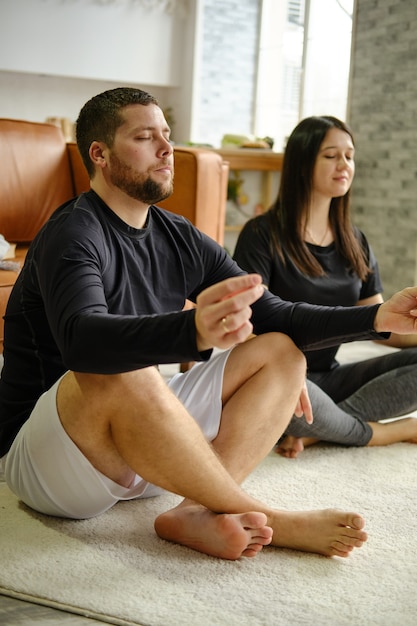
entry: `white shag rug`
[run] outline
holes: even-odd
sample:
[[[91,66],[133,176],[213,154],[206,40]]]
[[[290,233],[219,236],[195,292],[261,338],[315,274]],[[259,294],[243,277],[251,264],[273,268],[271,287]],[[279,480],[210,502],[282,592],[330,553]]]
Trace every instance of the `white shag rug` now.
[[[233,562],[212,558],[159,539],[153,531],[153,520],[157,514],[178,502],[178,498],[169,494],[148,500],[121,503],[99,518],[83,521],[68,521],[35,514],[17,500],[4,484],[0,484],[0,593],[95,618],[114,624],[139,624],[145,626],[283,626],[289,625],[350,626],[391,625],[415,626],[417,617],[417,493],[417,445],[396,444],[386,448],[344,449],[330,446],[318,446],[305,451],[295,462],[271,454],[244,485],[250,492],[282,508],[299,510],[334,506],[363,513],[367,522],[368,542],[346,559],[330,558],[288,550],[266,548],[257,557]]]
[[[156,515],[177,503],[180,499],[169,494],[144,501],[123,502],[99,518],[82,521],[68,521],[36,514],[19,502],[4,483],[0,483],[0,593],[120,625],[163,626],[311,626],[393,626],[415,626],[417,619],[417,445],[396,444],[385,448],[344,448],[322,445],[309,448],[295,460],[288,460],[271,453],[243,486],[252,494],[280,508],[297,510],[336,507],[359,512],[365,516],[369,541],[347,559],[329,558],[287,550],[266,548],[255,558],[233,562],[219,560],[161,540],[154,534],[153,521]]]

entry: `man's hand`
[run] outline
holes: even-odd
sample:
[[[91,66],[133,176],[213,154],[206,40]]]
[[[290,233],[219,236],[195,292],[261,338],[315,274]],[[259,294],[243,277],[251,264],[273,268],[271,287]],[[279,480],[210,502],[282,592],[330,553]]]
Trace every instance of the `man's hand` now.
[[[408,334],[417,332],[417,287],[410,287],[398,292],[380,306],[375,317],[374,324],[374,329],[378,332],[393,332],[399,334]]]
[[[294,413],[295,417],[301,417],[304,415],[307,424],[313,424],[313,413],[311,404],[307,388],[306,381],[301,391],[300,397],[297,403]]]
[[[246,340],[252,332],[253,328],[250,319],[252,314],[251,305],[263,295],[264,289],[261,283],[261,277],[256,273],[227,279],[202,291],[197,299],[195,320],[197,335],[197,347],[200,352],[215,347],[224,349]]]

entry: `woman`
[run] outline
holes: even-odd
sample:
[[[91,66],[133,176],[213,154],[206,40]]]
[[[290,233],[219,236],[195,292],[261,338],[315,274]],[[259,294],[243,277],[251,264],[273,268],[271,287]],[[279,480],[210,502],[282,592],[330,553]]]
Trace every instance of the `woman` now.
[[[279,193],[276,201],[267,212],[247,222],[240,233],[234,255],[235,260],[246,271],[259,273],[269,290],[287,300],[327,305],[349,306],[382,303],[382,286],[376,260],[364,234],[350,222],[350,190],[354,174],[354,138],[348,126],[333,116],[308,117],[300,122],[289,137],[285,152]],[[293,459],[307,446],[320,440],[353,446],[382,445],[403,441],[417,443],[417,420],[410,417],[386,423],[378,422],[417,410],[417,342],[417,335],[391,335],[385,344],[399,348],[409,348],[367,360],[341,365],[335,359],[339,346],[307,353],[308,373],[307,385],[313,410],[314,422],[308,425],[305,419],[293,418],[283,438],[278,443],[277,452]]]

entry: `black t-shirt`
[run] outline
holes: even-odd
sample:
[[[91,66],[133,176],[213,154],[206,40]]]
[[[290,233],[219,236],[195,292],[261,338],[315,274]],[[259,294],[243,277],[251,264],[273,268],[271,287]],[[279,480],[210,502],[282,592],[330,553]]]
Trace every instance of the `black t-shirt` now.
[[[38,398],[67,370],[104,374],[118,373],[158,364],[210,358],[211,351],[198,353],[193,310],[182,311],[186,299],[193,301],[202,290],[226,278],[244,273],[219,244],[197,230],[187,219],[154,206],[150,207],[147,222],[143,229],[134,229],[121,220],[92,190],[58,208],[31,244],[25,263],[10,296],[5,316],[4,365],[0,381],[0,457],[6,453],[21,426],[29,416]],[[377,307],[357,307],[352,311],[284,302],[267,291],[253,306],[252,323],[256,334],[277,331],[289,335],[302,350],[329,345],[343,341],[377,336],[372,329]]]
[[[346,261],[337,250],[334,243],[323,247],[307,243],[308,248],[326,272],[325,276],[308,276],[300,271],[291,259],[285,254],[285,264],[274,249],[272,241],[269,214],[265,213],[250,220],[245,224],[239,236],[233,257],[240,267],[246,271],[259,273],[271,292],[285,300],[330,306],[354,306],[361,300],[383,292],[378,266],[372,250],[364,234],[356,228],[355,231],[365,251],[371,272],[363,282],[348,266]],[[309,370],[318,372],[331,369],[337,365],[335,358],[339,344],[325,350],[306,352]]]

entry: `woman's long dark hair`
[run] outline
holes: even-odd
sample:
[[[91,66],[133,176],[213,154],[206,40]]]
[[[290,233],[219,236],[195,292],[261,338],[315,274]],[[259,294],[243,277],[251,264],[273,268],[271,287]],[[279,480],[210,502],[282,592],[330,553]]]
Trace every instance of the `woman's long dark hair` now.
[[[348,133],[354,143],[352,132],[346,124],[332,116],[314,116],[302,120],[293,131],[288,140],[284,156],[279,193],[275,202],[267,213],[271,223],[272,242],[281,259],[285,262],[285,257],[290,258],[303,273],[312,276],[325,275],[324,271],[305,243],[303,230],[312,192],[313,172],[320,147],[329,129],[336,128]],[[351,223],[350,212],[350,188],[344,196],[331,199],[329,218],[334,237],[336,248],[357,275],[364,280],[370,271],[366,254]]]

